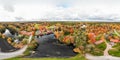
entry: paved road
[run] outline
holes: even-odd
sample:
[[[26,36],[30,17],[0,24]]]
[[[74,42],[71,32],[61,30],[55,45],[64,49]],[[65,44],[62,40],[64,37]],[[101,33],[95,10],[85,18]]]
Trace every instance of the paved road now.
[[[11,45],[8,43],[6,39],[0,38],[0,51],[5,52],[11,52],[16,50],[16,48],[15,48]],[[13,37],[15,36],[11,34],[10,31],[11,30],[6,29],[4,33],[3,34],[8,37]]]
[[[120,58],[118,57],[111,56],[108,54],[108,51],[111,47],[108,43],[106,43],[107,44],[107,48],[105,49],[105,51],[104,51],[104,56],[93,56],[89,54],[86,54],[86,58],[90,60],[120,60]],[[23,54],[22,54],[27,49],[28,46],[27,45],[23,47],[22,49],[15,51],[14,52],[4,53],[3,52],[0,52],[0,60],[2,59],[12,58],[12,57],[15,57]],[[31,40],[32,39],[32,35],[31,35],[28,40],[28,43],[30,43]],[[41,41],[38,42],[41,43],[43,41],[42,38],[48,38],[48,37],[42,37],[42,38],[40,37],[40,39]],[[62,48],[59,47],[58,48],[60,48],[61,50],[64,50],[64,52],[66,51],[67,53],[68,51],[65,50]],[[58,55],[61,54],[60,52],[56,52]],[[52,45],[50,44],[50,45],[48,43],[46,45],[48,44],[48,46]],[[43,47],[47,47],[44,44]],[[47,55],[47,56],[50,56],[50,55]],[[47,39],[46,41],[48,41]],[[57,46],[55,48],[57,48]],[[44,53],[44,51],[42,53]],[[40,49],[40,48],[37,48]],[[45,44],[45,43],[44,43]],[[53,44],[54,44],[54,43]],[[42,46],[42,45],[41,45]],[[49,50],[50,51],[50,50]],[[51,50],[52,51],[52,50]],[[42,54],[41,54],[42,55]],[[38,55],[39,56],[39,55]]]
[[[3,59],[5,59],[15,57],[23,54],[24,50],[25,51],[27,47],[27,45],[25,46],[21,49],[16,51],[7,53],[1,52],[0,53],[0,60]]]
[[[23,54],[23,52],[27,49],[28,45],[25,46],[21,49],[16,51],[7,53],[3,52],[0,52],[0,60],[3,59],[5,59],[15,57]],[[31,35],[28,40],[28,42],[29,44],[32,39],[32,35]]]
[[[15,51],[17,49],[15,48],[11,45],[8,43],[6,39],[0,38],[0,51],[5,52]]]

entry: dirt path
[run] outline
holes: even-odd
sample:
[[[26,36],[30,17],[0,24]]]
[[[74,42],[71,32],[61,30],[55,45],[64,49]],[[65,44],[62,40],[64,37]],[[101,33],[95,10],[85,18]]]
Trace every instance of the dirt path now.
[[[112,50],[112,46],[105,41],[107,47],[106,48],[104,51],[104,56],[93,56],[89,54],[86,54],[86,58],[89,60],[120,60],[120,58],[118,57],[110,56],[108,52],[111,48]]]
[[[120,60],[120,58],[119,57],[109,56],[111,55],[105,56],[93,56],[89,54],[86,54],[86,58],[89,60]]]
[[[104,56],[109,56],[109,55],[108,51],[113,48],[112,47],[112,46],[105,41],[106,45],[106,49],[104,51]]]

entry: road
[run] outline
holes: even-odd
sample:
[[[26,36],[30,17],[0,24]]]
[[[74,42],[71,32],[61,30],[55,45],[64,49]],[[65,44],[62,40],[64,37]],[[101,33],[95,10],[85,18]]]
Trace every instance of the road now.
[[[120,57],[116,57],[108,55],[109,56],[93,56],[89,54],[86,54],[86,58],[89,60],[120,60]]]
[[[104,51],[104,55],[102,56],[93,56],[89,54],[86,54],[86,58],[89,60],[120,60],[120,57],[118,57],[110,56],[108,52],[111,48],[112,50],[112,46],[108,43],[105,41],[107,47],[106,48]]]
[[[2,52],[0,52],[0,60],[5,59],[6,59],[18,56],[23,54],[23,52],[27,49],[28,45],[26,45],[21,49],[13,52],[8,52],[10,53],[6,52],[8,53]],[[32,35],[31,35],[28,40],[28,44],[29,44],[32,39]]]
[[[109,49],[111,49],[111,45],[110,45],[106,42],[107,47],[106,48],[104,51],[104,56],[93,56],[89,54],[86,54],[86,58],[89,60],[120,60],[120,58],[118,57],[110,56],[108,53]],[[15,57],[23,54],[23,53],[27,48],[28,46],[27,45],[25,46],[21,49],[13,52],[6,53],[0,52],[0,60],[3,59],[5,59]],[[32,35],[31,35],[28,40],[28,42],[29,44],[32,39]]]
[[[111,48],[112,50],[112,45],[111,45],[105,41],[106,45],[106,49],[104,51],[104,56],[109,56],[108,50],[109,51]]]

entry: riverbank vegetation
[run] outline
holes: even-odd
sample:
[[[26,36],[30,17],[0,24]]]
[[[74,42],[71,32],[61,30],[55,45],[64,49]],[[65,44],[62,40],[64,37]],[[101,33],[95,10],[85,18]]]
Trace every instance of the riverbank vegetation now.
[[[18,57],[7,59],[4,60],[88,60],[85,58],[86,57],[80,54],[77,55],[75,57],[65,58],[57,58],[53,57],[43,58],[24,58]]]

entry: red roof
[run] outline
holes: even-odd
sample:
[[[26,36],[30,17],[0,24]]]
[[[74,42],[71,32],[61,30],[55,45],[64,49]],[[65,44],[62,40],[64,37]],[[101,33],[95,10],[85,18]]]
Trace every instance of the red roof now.
[[[105,41],[103,40],[98,40],[100,41],[96,41],[95,44],[97,44],[97,45],[102,43],[103,42]]]
[[[23,31],[19,32],[24,35],[29,35],[27,36],[32,35],[32,32]]]
[[[110,39],[111,42],[116,42],[114,43],[120,42],[118,39]]]

